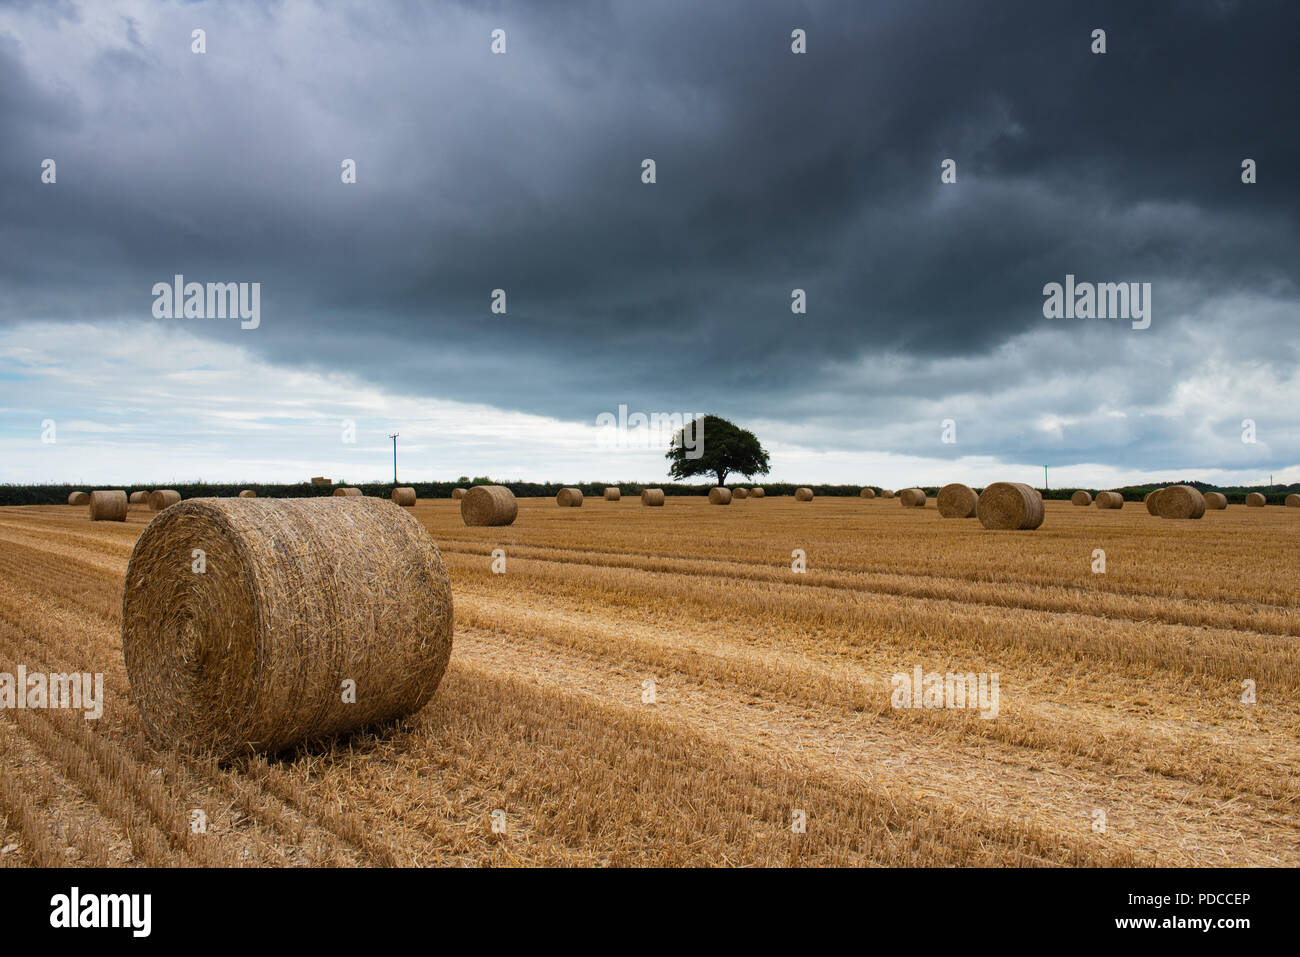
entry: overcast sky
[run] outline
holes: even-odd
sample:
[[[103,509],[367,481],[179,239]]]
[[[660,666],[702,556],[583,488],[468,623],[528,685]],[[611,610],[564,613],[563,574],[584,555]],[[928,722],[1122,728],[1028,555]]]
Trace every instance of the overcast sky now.
[[[659,448],[605,448],[594,426],[602,412],[716,413],[756,432],[772,454],[772,479],[907,485],[1011,479],[1098,487],[1143,480],[1300,481],[1300,57],[1300,5],[1292,2],[790,2],[304,3],[10,2],[0,4],[0,480],[121,484],[193,479],[295,481],[320,473],[357,482],[391,476],[390,432],[397,432],[403,481],[478,476],[563,481],[662,480],[666,463]],[[153,286],[181,273],[187,282],[260,282],[259,326],[218,318],[155,318]],[[1151,283],[1150,328],[1115,319],[1045,318],[1044,285],[1075,281]],[[806,290],[807,313],[792,313],[792,289]],[[806,54],[791,52],[794,29],[806,30]],[[1244,159],[1257,163],[1257,183],[1242,183]],[[956,183],[940,181],[944,160],[956,160]],[[506,313],[491,312],[493,289],[506,292]],[[356,161],[356,183],[341,182],[345,159]],[[644,159],[655,160],[656,183],[642,182]],[[491,52],[495,29],[505,30],[505,54]],[[1092,53],[1096,28],[1105,29],[1106,53]],[[42,182],[44,159],[55,160],[55,183]]]

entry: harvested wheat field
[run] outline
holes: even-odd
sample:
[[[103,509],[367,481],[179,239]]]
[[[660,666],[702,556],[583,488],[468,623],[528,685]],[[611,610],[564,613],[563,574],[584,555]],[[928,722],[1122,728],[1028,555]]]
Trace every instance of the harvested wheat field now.
[[[0,672],[103,672],[103,717],[55,709],[0,711],[1,865],[1286,865],[1300,865],[1300,583],[1291,573],[1299,530],[1294,509],[1233,507],[1192,522],[1161,521],[1142,509],[1096,510],[1048,500],[1044,525],[1031,532],[995,532],[885,500],[769,497],[762,508],[715,508],[701,495],[645,510],[635,498],[600,509],[557,509],[553,498],[521,499],[514,525],[467,528],[455,500],[422,500],[405,510],[433,534],[451,577],[455,630],[450,663],[430,703],[397,724],[273,756],[242,756],[223,766],[155,747],[131,698],[121,646],[123,580],[130,551],[152,513],[131,510],[124,522],[89,522],[84,506],[0,508]],[[891,707],[891,675],[922,672],[998,674],[998,712]],[[806,553],[806,573],[791,569],[794,550]],[[806,833],[791,832],[794,812],[806,815]],[[1105,551],[1105,574],[1094,574],[1096,548]],[[1241,702],[1248,679],[1258,702]]]

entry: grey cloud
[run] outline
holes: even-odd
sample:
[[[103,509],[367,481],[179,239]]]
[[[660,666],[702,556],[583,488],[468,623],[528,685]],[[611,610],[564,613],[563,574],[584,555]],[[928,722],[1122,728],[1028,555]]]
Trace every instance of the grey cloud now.
[[[237,341],[278,362],[349,371],[398,390],[588,420],[623,401],[644,408],[697,408],[790,422],[850,419],[863,404],[899,418],[898,432],[872,438],[900,451],[949,454],[911,439],[904,400],[942,403],[948,395],[1038,390],[1033,410],[1078,417],[1090,407],[1070,377],[1119,383],[1134,415],[1123,430],[1080,426],[1055,446],[1010,418],[973,434],[987,455],[1057,454],[1078,461],[1120,461],[1143,447],[1179,462],[1203,451],[1187,428],[1138,410],[1164,404],[1198,359],[1181,347],[1204,305],[1255,292],[1296,316],[1300,148],[1294,117],[1300,74],[1291,51],[1300,9],[1285,3],[1179,5],[995,3],[505,4],[492,9],[373,3],[327,8],[129,5],[93,33],[89,8],[56,29],[33,7],[0,15],[0,319],[148,316],[150,286],[173,275],[263,282],[263,326],[253,336],[194,323],[194,331]],[[1070,272],[1082,279],[1152,281],[1160,297],[1150,337],[1175,358],[1161,364],[1121,326],[1081,330],[1091,347],[1045,351],[1035,368],[997,359],[1004,344],[1044,329],[1040,287]],[[1253,316],[1215,313],[1226,362],[1259,362],[1295,375],[1294,336]],[[914,373],[899,384],[845,375],[853,361],[897,355]],[[58,190],[40,187],[35,163],[58,150]],[[1260,184],[1242,187],[1238,164],[1245,155],[1260,161]],[[358,159],[360,184],[344,188],[337,176],[343,156]],[[935,373],[950,358],[978,358],[955,381]],[[189,53],[189,25],[208,29],[208,55]],[[506,27],[511,52],[491,57],[487,32]],[[809,54],[789,54],[789,30],[809,30]],[[939,161],[958,159],[959,184],[939,185]],[[509,317],[490,316],[488,294],[506,288]],[[809,291],[809,316],[789,314],[793,287]],[[1092,27],[1106,27],[1110,53],[1087,52]],[[639,183],[641,158],[657,160],[658,184]],[[83,54],[62,70],[53,58],[62,42]]]

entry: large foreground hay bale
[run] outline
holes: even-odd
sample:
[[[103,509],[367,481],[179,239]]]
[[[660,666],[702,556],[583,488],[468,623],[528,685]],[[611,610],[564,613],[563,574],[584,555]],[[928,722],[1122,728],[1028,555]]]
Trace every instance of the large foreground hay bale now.
[[[1071,497],[1071,501],[1074,506],[1080,506],[1084,507],[1091,506],[1093,501],[1091,494],[1085,490],[1076,490]]]
[[[82,491],[75,491],[68,494],[68,505],[81,506],[88,505],[90,500],[89,493]]]
[[[861,498],[871,499],[875,498],[875,490],[869,487],[863,487],[859,493]]]
[[[341,486],[334,489],[332,495],[338,497],[362,497],[363,493],[361,489],[354,487],[343,487]]]
[[[390,496],[392,501],[396,504],[404,507],[411,507],[415,506],[417,499],[416,493],[413,487],[395,487],[392,491]]]
[[[518,508],[515,496],[511,490],[504,486],[473,486],[461,501],[461,516],[466,526],[501,526],[513,524],[517,516]]]
[[[1036,490],[1022,483],[996,482],[986,487],[978,498],[977,515],[984,528],[1004,530],[1027,530],[1039,528],[1044,520],[1044,504]]]
[[[420,710],[438,686],[448,661],[452,640],[452,602],[447,572],[433,539],[410,514],[381,499],[348,497],[336,502],[322,498],[280,499],[194,499],[164,511],[151,522],[136,543],[128,567],[123,599],[122,648],[133,697],[151,737],[158,746],[227,757],[252,751],[274,752],[301,742],[358,730]],[[204,551],[207,571],[197,575],[190,566],[193,549]]]
[[[761,487],[755,487],[750,490],[749,496],[753,498],[765,498],[765,489]]]
[[[251,489],[245,489],[238,492],[238,497],[243,498],[256,498],[257,496],[256,492]]]
[[[662,489],[655,488],[642,490],[640,497],[642,506],[663,506],[665,501],[665,494]]]
[[[941,488],[936,498],[936,502],[940,515],[945,518],[967,518],[976,517],[978,497],[974,490],[962,483],[951,483]]]
[[[710,489],[708,495],[709,504],[720,505],[729,505],[732,500],[732,493],[730,489],[723,487],[717,487]]]
[[[925,493],[920,488],[910,488],[902,490],[899,494],[899,498],[900,502],[903,507],[925,507],[927,499]]]
[[[1252,492],[1246,496],[1245,504],[1249,507],[1264,507],[1266,504],[1266,498],[1262,493]]]
[[[1206,506],[1202,493],[1194,487],[1186,485],[1176,485],[1161,490],[1161,494],[1157,498],[1157,508],[1160,518],[1183,519],[1200,519],[1204,514]]]
[[[1123,496],[1120,493],[1111,491],[1103,491],[1098,493],[1095,499],[1095,504],[1098,509],[1106,510],[1109,509],[1122,509],[1124,502]]]
[[[1205,501],[1207,510],[1222,510],[1227,508],[1227,500],[1225,494],[1218,492],[1209,492],[1204,494]]]
[[[583,494],[578,488],[563,488],[557,493],[556,500],[558,505],[562,507],[581,507],[583,500]]]
[[[748,498],[748,489],[742,487],[738,487],[731,490],[733,499],[743,500]]]
[[[150,509],[156,512],[161,511],[181,501],[181,497],[178,491],[167,489],[150,491],[149,498]]]
[[[813,501],[814,495],[811,489],[807,487],[800,487],[795,490],[795,500],[799,502],[809,502]]]
[[[619,502],[621,499],[621,490],[617,487],[606,487],[603,493],[603,497],[605,501]]]
[[[1300,494],[1291,493],[1287,495],[1284,501],[1285,507],[1295,507],[1300,508]]]
[[[1162,488],[1153,491],[1144,496],[1144,503],[1149,514],[1159,516],[1159,511],[1158,505],[1160,493],[1165,490]]]
[[[128,505],[141,504],[148,504],[149,498],[149,491],[139,490],[130,493],[128,497]]]
[[[467,489],[456,487],[458,488],[453,488],[451,495],[452,500],[459,500],[464,498],[467,493]]]
[[[125,521],[128,509],[128,500],[125,491],[119,490],[97,490],[91,492],[88,497],[88,513],[91,521]]]

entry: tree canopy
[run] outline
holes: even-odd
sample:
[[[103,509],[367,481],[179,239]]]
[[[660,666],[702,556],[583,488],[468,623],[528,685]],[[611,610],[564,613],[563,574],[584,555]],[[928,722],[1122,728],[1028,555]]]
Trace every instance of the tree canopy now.
[[[688,424],[675,434],[666,456],[671,462],[669,473],[671,477],[680,479],[703,475],[715,475],[719,486],[723,485],[728,474],[734,473],[751,478],[755,475],[766,474],[770,468],[769,455],[752,432],[740,428],[728,420],[712,415],[706,415]]]

